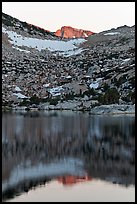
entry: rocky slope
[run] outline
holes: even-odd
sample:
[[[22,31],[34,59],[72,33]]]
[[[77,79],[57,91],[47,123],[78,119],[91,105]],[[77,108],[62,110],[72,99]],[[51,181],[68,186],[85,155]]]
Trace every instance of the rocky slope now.
[[[56,38],[56,35],[55,37],[54,33],[39,27],[28,23],[27,22],[23,22],[4,13],[2,13],[2,24],[10,29],[10,30],[15,31],[19,34],[22,34],[23,36],[32,37],[36,36],[43,37],[46,39],[46,38],[51,39]]]
[[[60,28],[62,29],[58,29],[55,33],[55,35],[63,38],[85,38],[95,33],[93,32],[81,29],[74,28],[70,26],[64,26],[62,27]]]
[[[22,22],[10,16],[3,14],[2,17],[2,100],[3,106],[9,106],[13,107],[26,105],[28,107],[35,105],[39,107],[43,104],[48,102],[52,105],[56,105],[60,102],[65,102],[70,100],[80,104],[81,108],[86,100],[89,109],[96,105],[107,104],[112,104],[116,103],[121,104],[128,104],[130,105],[135,103],[135,26],[130,27],[124,26],[99,33],[90,36],[86,39],[79,38],[77,39],[62,39],[54,35],[53,33],[39,29],[35,25],[34,27]]]

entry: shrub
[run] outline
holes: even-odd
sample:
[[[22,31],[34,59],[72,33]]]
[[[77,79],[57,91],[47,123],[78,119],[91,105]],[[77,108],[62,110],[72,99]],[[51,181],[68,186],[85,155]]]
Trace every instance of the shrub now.
[[[118,79],[120,80],[115,79],[115,81],[114,82],[117,87],[118,87],[127,81],[126,79],[127,78],[123,76]]]
[[[49,103],[51,104],[49,105],[55,105],[55,107],[58,103],[58,100],[60,99],[56,98],[54,99],[50,99]]]
[[[27,99],[23,99],[19,104],[19,106],[26,106],[30,104],[30,101]]]
[[[106,91],[110,88],[108,84],[106,83],[104,83],[103,87],[104,91]]]
[[[35,95],[30,98],[30,102],[31,104],[35,104],[38,105],[41,101],[41,99]]]
[[[65,94],[64,97],[65,100],[73,100],[76,95],[74,95],[74,92],[70,92],[72,93]]]
[[[135,92],[129,91],[130,92],[126,95],[128,96],[122,97],[122,100],[128,103],[129,102],[135,103]]]
[[[92,88],[88,90],[83,93],[83,97],[85,95],[87,95],[89,98],[91,95],[94,96],[97,94],[96,90],[95,90]]]
[[[99,101],[99,103],[104,104],[109,104],[118,103],[119,101],[120,96],[116,88],[110,88],[112,89],[108,89],[105,93],[104,95],[100,95],[98,99]]]

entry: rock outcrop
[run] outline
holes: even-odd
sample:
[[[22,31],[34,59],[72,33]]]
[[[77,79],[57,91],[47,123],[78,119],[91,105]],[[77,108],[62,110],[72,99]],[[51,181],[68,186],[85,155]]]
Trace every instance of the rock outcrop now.
[[[57,30],[55,33],[56,36],[64,38],[85,38],[95,33],[92,32],[87,30],[79,29],[68,26],[64,26],[62,27],[60,28],[62,29]]]
[[[98,115],[107,114],[135,114],[135,105],[124,105],[113,104],[109,105],[105,105],[97,106],[90,110],[92,111],[89,113],[94,114],[100,114]]]

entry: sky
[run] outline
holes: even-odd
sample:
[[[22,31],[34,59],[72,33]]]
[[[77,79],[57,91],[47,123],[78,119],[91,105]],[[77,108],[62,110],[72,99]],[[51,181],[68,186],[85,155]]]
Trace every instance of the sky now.
[[[2,12],[3,12],[22,21],[32,24],[53,32],[59,29],[63,26],[71,26],[75,28],[89,30],[96,33],[113,28],[116,28],[124,25],[131,26],[135,25],[135,2],[2,2]]]

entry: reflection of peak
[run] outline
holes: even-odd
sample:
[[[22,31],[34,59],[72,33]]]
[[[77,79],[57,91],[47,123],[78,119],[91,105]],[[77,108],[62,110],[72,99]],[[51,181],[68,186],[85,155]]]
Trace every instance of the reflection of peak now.
[[[88,176],[87,175],[82,177],[78,176],[74,176],[70,175],[71,176],[63,176],[58,178],[57,180],[64,185],[71,185],[76,183],[81,182],[92,180],[92,178]]]

